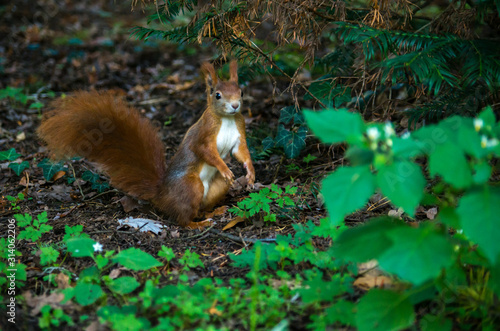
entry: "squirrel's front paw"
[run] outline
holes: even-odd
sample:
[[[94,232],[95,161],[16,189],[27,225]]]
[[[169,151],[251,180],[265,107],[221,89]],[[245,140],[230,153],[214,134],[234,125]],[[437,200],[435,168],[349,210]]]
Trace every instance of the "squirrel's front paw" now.
[[[227,183],[231,184],[233,183],[235,178],[233,173],[229,168],[225,169],[227,170],[221,171],[221,174]]]

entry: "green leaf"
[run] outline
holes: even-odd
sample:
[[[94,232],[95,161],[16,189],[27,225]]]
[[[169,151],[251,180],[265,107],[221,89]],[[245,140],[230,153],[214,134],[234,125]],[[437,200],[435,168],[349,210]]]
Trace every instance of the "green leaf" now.
[[[20,157],[22,155],[17,153],[16,152],[14,148],[12,148],[6,151],[0,151],[0,161],[4,160],[13,161]]]
[[[296,114],[298,114],[300,110],[295,106],[288,106],[286,107],[285,107],[280,110],[280,115],[279,122],[287,124],[294,120]]]
[[[422,331],[451,331],[453,326],[453,323],[448,319],[441,316],[437,316],[429,314],[427,314],[421,319],[420,324],[420,326]]]
[[[482,184],[487,183],[491,175],[492,169],[492,168],[487,162],[483,160],[483,161],[474,165],[473,183],[478,184]]]
[[[359,166],[357,167],[343,167],[330,174],[322,183],[322,187],[321,191],[323,195],[327,209],[329,213],[331,222],[340,225],[345,216],[364,206],[375,189],[375,177],[371,172],[369,166]]]
[[[136,248],[132,247],[119,253],[114,257],[113,261],[117,262],[125,267],[135,271],[142,270],[147,270],[156,267],[162,266],[162,264],[149,254],[142,251]]]
[[[285,153],[288,158],[294,158],[298,156],[300,152],[306,145],[305,141],[307,132],[307,128],[304,126],[300,126],[296,132],[292,131],[289,139],[284,148]]]
[[[415,318],[413,307],[407,297],[403,294],[387,290],[376,289],[372,289],[360,299],[358,306],[358,310],[356,314],[356,325],[359,331],[394,331],[408,328],[413,325]]]
[[[337,239],[333,244],[333,248],[334,256],[350,261],[361,263],[369,260],[376,259],[390,247],[392,242],[387,235],[387,232],[395,228],[401,227],[402,225],[387,217],[384,217],[371,220],[360,226],[349,228],[341,233]],[[370,245],[365,244],[370,242]]]
[[[369,165],[373,162],[375,154],[372,150],[365,147],[352,146],[347,150],[346,155],[350,162],[350,165],[353,166]]]
[[[489,261],[493,264],[497,262],[500,251],[500,246],[498,243],[500,236],[500,188],[485,186],[482,188],[469,191],[461,198],[458,204],[457,211],[464,233],[470,240],[479,245],[479,247],[485,254]]]
[[[104,294],[100,286],[93,284],[91,284],[80,282],[74,287],[74,292],[73,292],[75,300],[79,305],[86,306],[92,304],[95,302]]]
[[[109,287],[112,291],[123,295],[128,294],[132,292],[139,287],[139,283],[134,277],[126,276],[127,277],[122,277],[112,280],[108,285]]]
[[[58,258],[60,253],[52,247],[48,246],[50,247],[42,247],[41,250],[40,261],[41,265],[47,265],[47,264],[56,262],[57,258]]]
[[[482,119],[484,124],[485,129],[488,131],[492,130],[496,122],[495,115],[491,107],[492,106],[486,106],[478,116],[478,118]]]
[[[433,225],[417,228],[407,227],[403,227],[391,230],[387,234],[393,243],[378,259],[381,269],[395,274],[404,280],[409,281],[416,285],[419,285],[430,279],[435,278],[441,273],[442,269],[450,265],[453,261],[453,248],[445,234],[435,232]]]
[[[403,210],[411,216],[413,216],[415,209],[424,195],[424,190],[426,183],[425,179],[419,166],[409,161],[397,161],[381,168],[377,175],[377,182],[383,194],[389,198],[394,205],[403,208]]]
[[[44,178],[48,181],[52,180],[52,179],[56,173],[64,169],[61,162],[59,163],[52,163],[48,158],[44,159],[39,163],[38,163],[37,167],[42,168]]]
[[[337,322],[343,325],[347,325],[351,326],[355,325],[355,316],[354,312],[356,307],[354,303],[343,299],[340,299],[331,306],[326,309],[326,313],[328,317],[328,319],[332,324]]]
[[[394,157],[402,159],[414,158],[423,154],[423,147],[421,142],[413,140],[411,137],[407,138],[393,137],[392,140],[393,143],[392,150],[394,154]]]
[[[365,129],[365,125],[359,113],[353,113],[349,112],[345,109],[335,110],[330,109],[320,112],[316,112],[305,110],[304,113],[308,126],[312,129],[313,133],[321,139],[325,143],[333,144],[346,141],[349,143],[359,143],[363,138],[363,133]]]
[[[429,156],[429,171],[431,175],[440,175],[444,181],[459,189],[466,188],[472,184],[472,174],[464,154],[458,146],[450,142],[447,142],[443,144],[437,145],[434,150]]]
[[[18,176],[22,173],[22,171],[28,168],[29,168],[29,163],[26,161],[24,161],[20,163],[10,163],[8,167],[12,169]]]
[[[97,243],[93,239],[87,238],[78,237],[76,238],[71,238],[66,241],[67,246],[67,250],[71,253],[73,257],[92,257],[94,254],[94,250],[93,245]]]

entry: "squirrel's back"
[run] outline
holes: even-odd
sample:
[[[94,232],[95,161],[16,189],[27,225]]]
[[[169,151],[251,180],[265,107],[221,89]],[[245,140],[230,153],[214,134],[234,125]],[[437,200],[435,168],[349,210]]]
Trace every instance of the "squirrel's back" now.
[[[140,115],[137,110],[127,105],[125,101],[118,98],[111,92],[90,92],[80,91],[71,96],[54,101],[50,106],[54,109],[47,114],[37,132],[57,158],[76,156],[82,156],[93,162],[97,163],[107,174],[110,178],[112,185],[139,198],[147,200],[155,199],[161,190],[166,170],[164,155],[164,146],[158,134],[158,129],[153,126],[149,120]]]

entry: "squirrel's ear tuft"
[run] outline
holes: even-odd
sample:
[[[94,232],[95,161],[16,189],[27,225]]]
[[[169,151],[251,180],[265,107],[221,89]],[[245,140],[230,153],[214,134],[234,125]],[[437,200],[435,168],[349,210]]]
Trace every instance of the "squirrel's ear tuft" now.
[[[237,62],[236,60],[232,60],[230,63],[230,81],[237,83],[238,83],[238,75],[237,71],[238,67]]]
[[[212,89],[217,85],[218,79],[215,70],[214,66],[210,63],[208,62],[204,62],[201,66],[201,71],[204,76],[206,85],[207,85],[207,90]]]

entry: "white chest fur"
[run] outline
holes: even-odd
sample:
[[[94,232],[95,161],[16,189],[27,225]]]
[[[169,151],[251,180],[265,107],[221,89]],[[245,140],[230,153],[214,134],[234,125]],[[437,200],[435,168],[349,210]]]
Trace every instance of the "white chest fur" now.
[[[240,134],[237,128],[234,118],[230,117],[228,118],[222,118],[221,126],[216,139],[217,147],[218,152],[222,159],[225,159],[231,151],[237,151],[239,146],[240,138]],[[209,190],[210,184],[214,176],[217,172],[217,168],[207,165],[209,164],[204,164],[200,173],[200,179],[202,180],[204,187],[204,198],[206,197]]]
[[[217,136],[217,148],[222,159],[224,159],[232,149],[238,148],[240,135],[239,131],[238,131],[236,123],[233,117],[228,118],[222,118],[222,123],[219,132]]]

